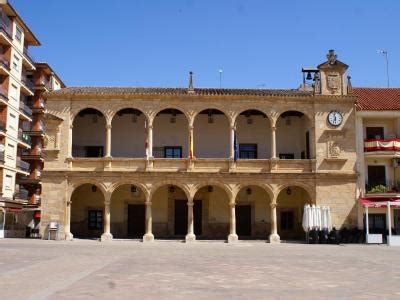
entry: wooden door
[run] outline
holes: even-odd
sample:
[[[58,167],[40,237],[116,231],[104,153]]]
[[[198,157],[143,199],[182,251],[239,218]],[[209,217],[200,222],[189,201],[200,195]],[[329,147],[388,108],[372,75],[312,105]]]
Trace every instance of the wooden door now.
[[[202,201],[200,200],[195,200],[194,203],[194,213],[194,234],[197,235],[202,235]]]
[[[187,231],[188,219],[187,217],[188,213],[187,204],[187,200],[175,200],[175,220],[174,229],[175,235],[179,236],[183,236],[186,235]]]
[[[239,205],[235,207],[236,223],[236,231],[238,236],[251,236],[251,205]]]
[[[128,205],[128,236],[137,238],[143,236],[145,232],[145,205],[141,204],[136,204],[132,205]]]

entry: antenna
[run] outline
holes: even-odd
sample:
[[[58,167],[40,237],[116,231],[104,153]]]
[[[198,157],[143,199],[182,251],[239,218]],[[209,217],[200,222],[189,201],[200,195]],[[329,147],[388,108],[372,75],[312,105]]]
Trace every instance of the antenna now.
[[[389,72],[389,64],[388,55],[388,51],[384,49],[379,49],[381,50],[377,50],[377,54],[378,53],[384,56],[385,57],[386,65],[387,84],[388,89],[390,87]]]
[[[220,83],[219,81],[220,85],[220,88],[222,88],[222,76],[223,70],[221,69],[219,69],[219,79]]]

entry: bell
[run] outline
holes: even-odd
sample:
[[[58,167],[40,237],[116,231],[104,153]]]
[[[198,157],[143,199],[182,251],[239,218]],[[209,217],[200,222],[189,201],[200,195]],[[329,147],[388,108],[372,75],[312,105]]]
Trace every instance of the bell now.
[[[312,78],[311,72],[308,72],[307,75],[306,79],[309,80],[313,79]]]

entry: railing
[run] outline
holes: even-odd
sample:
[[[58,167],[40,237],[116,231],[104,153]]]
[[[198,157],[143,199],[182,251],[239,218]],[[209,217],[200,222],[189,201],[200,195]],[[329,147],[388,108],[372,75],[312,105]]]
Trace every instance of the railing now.
[[[0,120],[0,131],[5,131],[3,132],[7,131],[6,128],[6,123],[5,122]]]
[[[19,186],[19,190],[14,193],[14,199],[17,199],[28,200],[29,196],[29,191],[24,188],[20,187]]]
[[[6,90],[2,88],[0,88],[0,97],[7,102],[8,102],[9,98],[8,100],[8,94],[7,90]]]
[[[29,116],[32,116],[32,109],[27,106],[23,101],[20,101],[19,107],[20,111],[21,111]]]
[[[41,85],[45,87],[49,90],[51,90],[52,89],[49,79],[45,78],[47,77],[43,75],[39,78],[39,82],[36,84]]]
[[[0,152],[0,162],[4,163],[5,159],[3,158],[5,157],[4,152]]]
[[[10,63],[7,59],[2,56],[1,58],[0,56],[0,64],[9,71],[10,71]]]
[[[24,47],[23,52],[25,56],[29,61],[33,66],[34,64],[34,60],[30,54],[28,48]]]
[[[30,79],[29,80],[25,74],[22,74],[21,77],[21,82],[27,87],[31,90],[33,90],[34,89],[34,85],[32,81]]]
[[[18,138],[23,142],[29,144],[31,144],[31,137],[27,134],[21,129],[19,129],[18,132]]]
[[[7,36],[11,39],[12,39],[12,23],[10,19],[2,9],[0,11],[0,30],[1,30],[6,33]]]
[[[23,171],[28,172],[30,171],[30,164],[26,162],[19,159],[17,161],[17,168],[18,168]]]
[[[398,138],[393,138],[389,139],[368,139],[364,141],[364,152],[385,151],[400,151],[400,139]]]
[[[400,181],[387,180],[383,183],[384,182],[378,183],[374,182],[366,183],[366,192],[369,193],[395,193],[400,192]]]

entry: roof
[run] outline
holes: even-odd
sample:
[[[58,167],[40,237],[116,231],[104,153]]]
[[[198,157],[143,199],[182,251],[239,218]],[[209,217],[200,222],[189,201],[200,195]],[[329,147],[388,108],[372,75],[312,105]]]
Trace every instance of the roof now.
[[[358,110],[377,110],[381,111],[388,110],[400,110],[400,88],[353,88],[353,92],[356,97],[357,95],[356,108]]]
[[[47,93],[51,96],[62,96],[89,95],[127,95],[134,94],[177,95],[195,95],[222,96],[226,95],[235,96],[243,96],[241,95],[250,96],[312,96],[313,92],[295,90],[271,89],[239,89],[211,88],[194,88],[193,91],[189,91],[188,88],[171,88],[149,87],[68,87]]]

